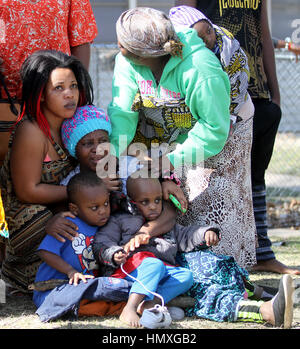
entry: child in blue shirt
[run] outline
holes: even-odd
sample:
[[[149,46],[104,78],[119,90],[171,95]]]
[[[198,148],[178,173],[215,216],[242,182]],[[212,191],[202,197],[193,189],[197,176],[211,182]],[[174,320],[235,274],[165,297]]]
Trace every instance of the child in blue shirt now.
[[[75,316],[81,299],[99,300],[122,301],[127,300],[129,288],[129,284],[124,280],[102,277],[97,277],[97,273],[98,267],[93,256],[92,245],[95,233],[99,227],[105,225],[110,215],[109,192],[102,180],[97,177],[96,173],[84,171],[74,176],[69,182],[67,189],[70,210],[76,218],[67,218],[74,222],[78,227],[78,236],[73,239],[73,241],[68,240],[61,242],[51,236],[47,235],[38,248],[38,253],[43,262],[40,266],[36,276],[35,283],[55,279],[65,279],[66,283],[51,290],[43,291],[34,291],[33,300],[38,308],[37,313],[42,321],[47,321],[58,317],[71,310],[75,310]]]

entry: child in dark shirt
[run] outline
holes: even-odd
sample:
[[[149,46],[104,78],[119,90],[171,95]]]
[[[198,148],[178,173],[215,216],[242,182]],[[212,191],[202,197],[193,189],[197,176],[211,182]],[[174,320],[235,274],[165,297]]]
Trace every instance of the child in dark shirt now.
[[[95,256],[102,265],[102,274],[131,280],[129,274],[138,280],[132,285],[128,301],[120,316],[121,320],[135,327],[143,325],[142,318],[140,323],[139,315],[143,314],[143,310],[151,308],[156,304],[161,302],[160,298],[154,297],[155,292],[163,297],[165,304],[191,287],[193,280],[191,272],[187,269],[177,266],[175,258],[178,251],[191,251],[194,247],[202,244],[213,245],[218,243],[217,229],[210,227],[198,227],[194,226],[184,227],[177,224],[166,234],[152,238],[146,243],[146,241],[133,251],[128,251],[127,245],[131,238],[145,221],[151,221],[157,218],[162,210],[162,189],[159,180],[154,178],[135,178],[129,177],[127,181],[127,192],[138,210],[138,214],[133,215],[125,213],[116,214],[111,217],[106,225],[100,228],[95,235],[93,247]]]
[[[195,251],[196,247],[205,243],[207,247],[217,244],[219,240],[218,229],[213,227],[181,226],[177,224],[167,233],[144,242],[137,248],[128,248],[128,242],[145,220],[150,221],[158,216],[162,208],[162,195],[160,183],[157,179],[149,178],[135,178],[129,177],[127,181],[127,192],[136,206],[139,214],[131,215],[126,213],[111,217],[106,225],[100,228],[95,235],[93,247],[95,257],[103,267],[104,274],[131,280],[130,274],[142,283],[136,282],[132,286],[127,304],[121,314],[120,319],[138,328],[141,324],[138,315],[143,314],[144,310],[152,307],[160,301],[157,297],[153,297],[153,292],[160,294],[166,303],[178,295],[187,291],[196,298],[201,293],[201,299],[196,299],[200,306],[197,316],[216,321],[244,321],[261,323],[266,322],[287,328],[291,326],[293,317],[293,279],[288,275],[284,275],[280,282],[278,293],[268,302],[245,299],[247,295],[244,284],[247,273],[235,263],[232,257],[215,254],[209,250]],[[189,252],[191,259],[195,259],[191,271],[195,282],[191,285],[191,275],[187,269],[175,267],[175,258],[179,251]],[[182,279],[173,277],[172,273],[178,270],[177,275],[183,275]]]

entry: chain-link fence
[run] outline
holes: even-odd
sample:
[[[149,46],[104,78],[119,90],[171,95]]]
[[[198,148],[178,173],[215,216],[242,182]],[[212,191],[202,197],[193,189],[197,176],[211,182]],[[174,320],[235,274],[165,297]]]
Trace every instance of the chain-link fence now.
[[[296,55],[284,50],[276,50],[276,66],[281,96],[282,117],[275,143],[273,155],[266,176],[268,206],[269,220],[269,225],[276,227],[300,227],[300,93],[300,61],[298,64]]]
[[[273,156],[266,175],[267,193],[269,224],[272,227],[284,226],[289,227],[300,227],[300,92],[300,62],[298,63],[294,55],[284,50],[275,50],[277,73],[281,94],[282,119],[279,127],[279,131],[276,138]],[[115,55],[118,51],[117,45],[93,45],[92,51],[90,71],[94,85],[95,95],[95,103],[99,106],[106,109],[111,99],[111,85]]]

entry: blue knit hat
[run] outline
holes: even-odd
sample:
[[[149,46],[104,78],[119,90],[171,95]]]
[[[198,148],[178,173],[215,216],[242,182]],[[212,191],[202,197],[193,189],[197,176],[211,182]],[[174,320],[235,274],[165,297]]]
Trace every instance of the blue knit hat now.
[[[75,114],[69,119],[65,119],[62,125],[61,130],[61,135],[64,146],[72,157],[76,158],[76,147],[79,141],[86,135],[94,131],[99,130],[103,130],[107,131],[109,136],[111,133],[111,125],[110,120],[104,110],[97,107],[93,105],[87,105],[82,107],[77,108]]]

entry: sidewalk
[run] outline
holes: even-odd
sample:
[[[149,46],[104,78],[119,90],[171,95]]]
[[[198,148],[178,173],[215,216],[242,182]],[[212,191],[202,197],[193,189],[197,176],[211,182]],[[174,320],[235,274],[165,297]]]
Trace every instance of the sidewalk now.
[[[300,237],[300,230],[291,229],[287,228],[275,228],[271,229],[268,229],[268,236],[271,237],[287,238],[296,237]]]

